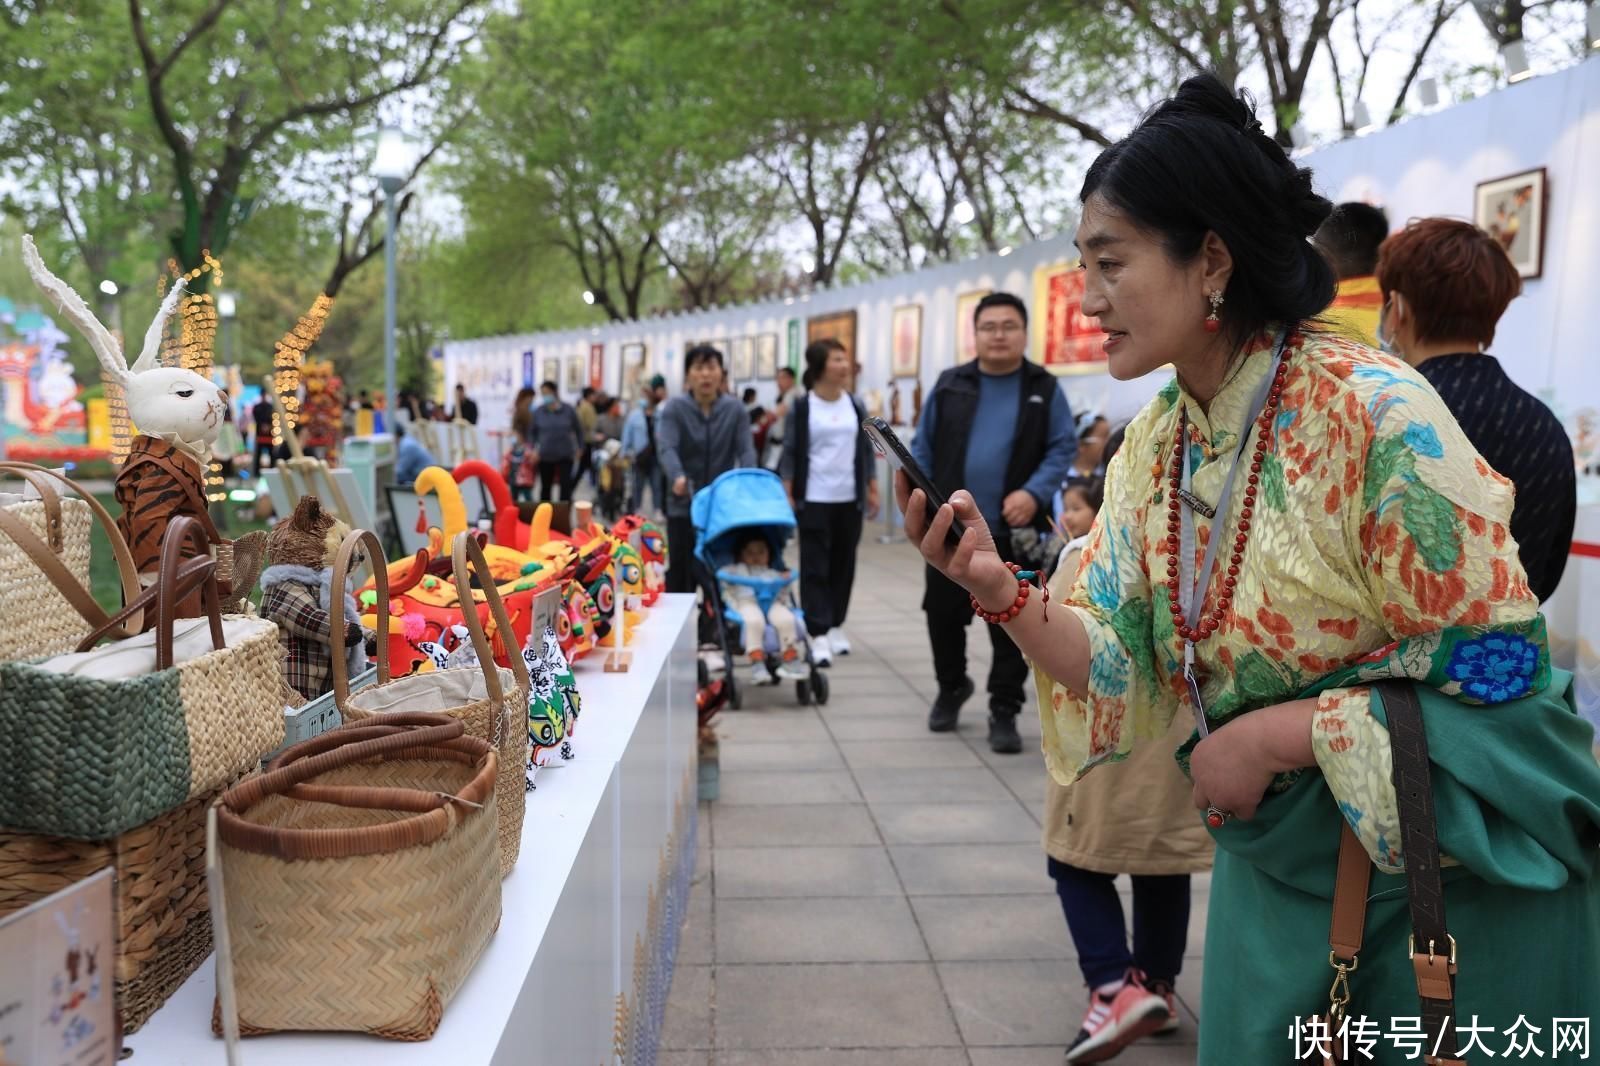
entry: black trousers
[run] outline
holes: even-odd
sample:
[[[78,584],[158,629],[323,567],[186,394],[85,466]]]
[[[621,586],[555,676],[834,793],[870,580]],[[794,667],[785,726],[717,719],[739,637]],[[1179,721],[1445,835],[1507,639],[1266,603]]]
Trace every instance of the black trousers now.
[[[696,542],[694,527],[690,515],[672,515],[667,516],[668,558],[668,569],[665,589],[670,593],[696,591],[693,576],[693,554]]]
[[[863,528],[863,515],[855,501],[841,503],[805,503],[798,516],[799,538],[800,594],[807,632],[813,636],[822,635],[844,623],[854,581],[857,551]]]
[[[957,689],[967,680],[967,628],[974,616],[968,592],[931,567],[926,567],[924,606],[936,676],[941,692]],[[1028,665],[1022,654],[1001,626],[986,624],[993,651],[987,686],[991,708],[1010,713],[1019,712],[1024,704]],[[1009,559],[1008,543],[1001,543],[1001,555]]]
[[[540,502],[550,502],[552,498],[552,490],[558,482],[561,502],[571,502],[574,484],[573,461],[569,459],[548,461],[542,460],[538,463],[540,483]]]
[[[255,438],[253,454],[252,477],[259,478],[263,457],[267,458],[267,466],[274,466],[273,445],[271,433],[259,435]]]

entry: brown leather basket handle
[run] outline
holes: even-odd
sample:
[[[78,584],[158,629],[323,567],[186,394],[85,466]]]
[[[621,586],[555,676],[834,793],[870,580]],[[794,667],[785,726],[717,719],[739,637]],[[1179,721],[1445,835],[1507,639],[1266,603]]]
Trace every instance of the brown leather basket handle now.
[[[48,544],[41,542],[19,519],[0,508],[0,529],[16,542],[92,628],[104,625],[108,615],[58,557],[64,545],[59,496],[55,492],[51,480],[66,486],[85,502],[106,534],[117,566],[124,604],[131,603],[141,593],[141,585],[132,556],[112,516],[93,494],[77,483],[56,472],[34,464],[13,461],[0,463],[0,470],[14,473],[34,487],[45,505]],[[119,639],[137,634],[143,630],[143,614],[129,615],[129,624],[115,634]]]
[[[106,622],[92,631],[80,641],[75,650],[79,652],[86,652],[111,635],[121,638],[118,626],[133,615],[157,607],[161,591],[159,585],[152,585],[116,614],[108,617]],[[172,583],[179,597],[185,597],[198,589],[203,589],[208,580],[214,577],[215,561],[209,557],[185,559],[173,577]],[[170,661],[163,666],[159,641],[160,633],[157,629],[157,669],[170,668]]]
[[[275,769],[230,788],[220,797],[218,811],[219,834],[229,845],[290,860],[338,858],[395,851],[429,844],[443,836],[459,818],[458,803],[479,809],[492,797],[498,757],[485,741],[464,736],[464,724],[441,714],[399,713],[384,724],[341,728],[295,746],[274,762]],[[422,754],[441,747],[470,756],[479,770],[457,795],[415,789],[340,787],[316,787],[318,801],[371,809],[398,809],[411,816],[378,825],[343,829],[292,829],[261,825],[244,819],[241,813],[271,795],[292,795],[294,789],[321,773],[363,761],[411,753]]]
[[[350,695],[348,669],[345,655],[341,654],[347,620],[345,616],[345,589],[351,562],[358,547],[365,546],[368,552],[368,561],[373,568],[376,596],[375,604],[378,671],[378,685],[387,684],[391,677],[389,646],[389,588],[386,562],[381,543],[372,532],[354,528],[342,542],[334,563],[329,609],[333,691],[336,705],[341,712],[345,711]]]
[[[452,552],[455,580],[464,618],[486,681],[488,697],[498,705],[504,705],[504,696],[490,642],[478,613],[467,568],[469,562],[479,577],[490,613],[507,649],[510,667],[519,686],[526,693],[531,687],[526,665],[521,656],[521,649],[516,646],[509,616],[491,574],[483,553],[475,538],[465,530],[455,537]],[[499,745],[500,718],[497,717],[494,744]]]

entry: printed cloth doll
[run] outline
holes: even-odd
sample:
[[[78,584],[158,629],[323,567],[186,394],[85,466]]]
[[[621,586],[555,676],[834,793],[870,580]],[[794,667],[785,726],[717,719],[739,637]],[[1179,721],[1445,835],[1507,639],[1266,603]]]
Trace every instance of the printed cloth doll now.
[[[279,638],[284,650],[283,674],[286,685],[307,702],[331,690],[331,654],[345,654],[351,678],[364,671],[367,660],[365,633],[358,621],[361,613],[350,590],[339,590],[344,597],[344,629],[336,641],[332,637],[332,567],[348,527],[323,510],[316,496],[303,496],[290,520],[280,523],[268,534],[266,550],[268,564],[259,581],[264,592],[260,614],[279,625]]]

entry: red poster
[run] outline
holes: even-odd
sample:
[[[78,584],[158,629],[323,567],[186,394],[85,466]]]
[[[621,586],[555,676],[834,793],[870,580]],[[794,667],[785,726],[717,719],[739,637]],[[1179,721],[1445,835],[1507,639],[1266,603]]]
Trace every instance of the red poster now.
[[[603,370],[604,344],[596,343],[590,345],[589,360],[589,385],[598,391],[603,388]]]
[[[1043,336],[1039,354],[1042,365],[1057,372],[1098,372],[1104,369],[1105,358],[1102,347],[1105,335],[1094,318],[1084,315],[1081,310],[1084,291],[1084,279],[1081,270],[1062,267],[1051,270],[1042,278]]]

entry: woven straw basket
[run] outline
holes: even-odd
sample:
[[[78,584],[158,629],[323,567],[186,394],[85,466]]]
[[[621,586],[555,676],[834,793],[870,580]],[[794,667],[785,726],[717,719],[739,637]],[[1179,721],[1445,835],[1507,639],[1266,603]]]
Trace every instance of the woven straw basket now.
[[[216,791],[258,765],[262,756],[278,747],[284,734],[276,626],[259,619],[220,617],[214,561],[206,556],[185,560],[180,557],[186,540],[205,548],[204,534],[195,520],[179,515],[165,533],[158,580],[79,642],[80,653],[30,663],[0,662],[0,812],[0,827],[96,842],[121,835],[198,796]],[[211,649],[182,662],[175,659],[174,608],[197,587],[202,591]],[[93,651],[94,645],[148,608],[155,608],[156,629]],[[132,662],[133,676],[94,676],[94,669],[114,660]],[[199,625],[189,636],[204,642],[207,625]],[[138,664],[153,654],[154,671]]]
[[[117,951],[115,974],[116,995],[125,1034],[138,1030],[212,952],[212,934],[205,875],[205,813],[217,792],[196,798],[112,840],[92,842],[0,831],[0,917],[67,887],[108,866],[114,866],[116,882]]]
[[[464,533],[457,536],[453,551],[457,589],[469,606],[463,611],[481,671],[466,669],[439,671],[391,679],[388,649],[389,603],[387,575],[379,542],[371,532],[356,530],[347,536],[335,561],[334,588],[341,588],[357,547],[364,544],[376,564],[378,677],[375,684],[352,694],[349,690],[346,665],[338,655],[333,656],[334,697],[346,724],[368,722],[394,712],[438,712],[463,722],[467,735],[488,741],[499,754],[499,776],[496,783],[500,869],[502,876],[510,873],[519,855],[526,800],[525,771],[529,678],[525,662],[515,650],[509,656],[511,670],[496,666],[489,639],[471,599],[467,568],[469,562],[480,577],[492,620],[510,648],[511,623],[477,543]],[[335,632],[344,625],[342,598],[336,597]]]
[[[108,618],[87,590],[90,583],[90,547],[91,519],[99,521],[108,534],[116,559],[126,601],[131,601],[141,590],[131,554],[117,531],[114,519],[93,495],[65,477],[32,464],[0,462],[0,474],[10,473],[28,482],[39,494],[38,500],[0,492],[0,618],[7,621],[0,629],[0,661],[50,656],[69,651],[89,632]],[[56,487],[65,486],[82,498],[62,499]],[[131,632],[138,632],[143,616],[133,618]]]
[[[225,791],[218,805],[218,839],[240,1029],[246,1035],[285,1030],[361,1031],[399,1040],[427,1040],[499,924],[502,897],[496,863],[495,754],[486,742],[464,735],[461,721],[431,714],[395,714],[378,723],[343,726],[288,749],[262,774]],[[221,1032],[220,1003],[213,1011],[213,1027]]]

